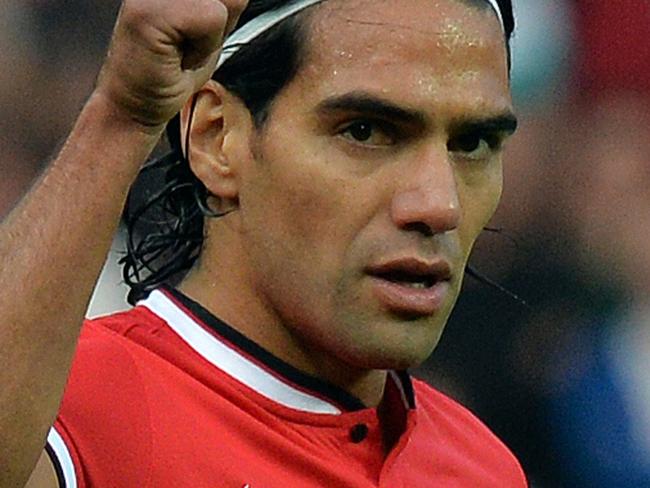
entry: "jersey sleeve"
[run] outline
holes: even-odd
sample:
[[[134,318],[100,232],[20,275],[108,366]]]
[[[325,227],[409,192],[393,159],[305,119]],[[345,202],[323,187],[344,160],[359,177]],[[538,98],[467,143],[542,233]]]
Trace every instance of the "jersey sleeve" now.
[[[91,486],[132,487],[145,487],[151,461],[151,427],[146,388],[142,379],[137,354],[131,349],[135,347],[118,334],[91,321],[84,325],[56,421],[48,437],[46,450],[57,472],[60,486],[68,488]]]
[[[86,485],[83,480],[83,476],[81,470],[81,463],[74,444],[62,425],[57,422],[51,429],[48,435],[45,449],[47,454],[50,459],[55,470],[59,488],[84,488]]]

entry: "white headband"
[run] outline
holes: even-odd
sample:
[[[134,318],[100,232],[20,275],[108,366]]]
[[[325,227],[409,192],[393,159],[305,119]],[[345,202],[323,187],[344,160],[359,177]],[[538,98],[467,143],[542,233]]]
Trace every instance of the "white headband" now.
[[[497,0],[487,0],[490,4],[495,12],[498,18],[502,28],[505,33],[505,25],[502,13],[498,3]]]
[[[232,56],[238,52],[241,47],[247,44],[260,35],[287,18],[311,6],[325,0],[295,0],[287,3],[276,9],[268,11],[253,19],[231,34],[224,43],[220,57],[218,61],[216,69],[218,69]],[[502,13],[496,0],[487,0],[495,11],[504,30],[505,28]]]

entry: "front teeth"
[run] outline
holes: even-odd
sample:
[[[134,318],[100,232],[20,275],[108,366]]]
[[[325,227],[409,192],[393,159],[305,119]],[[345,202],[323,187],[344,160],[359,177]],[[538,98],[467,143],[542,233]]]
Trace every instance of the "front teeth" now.
[[[427,283],[423,282],[410,282],[406,283],[406,286],[417,289],[423,289],[427,288]]]

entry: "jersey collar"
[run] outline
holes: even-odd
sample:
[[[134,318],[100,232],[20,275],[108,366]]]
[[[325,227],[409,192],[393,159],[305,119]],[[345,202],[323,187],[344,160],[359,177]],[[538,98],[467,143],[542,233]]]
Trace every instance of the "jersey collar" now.
[[[342,389],[322,380],[306,374],[273,355],[225,323],[198,304],[175,289],[163,288],[152,292],[149,297],[138,304],[147,308],[166,322],[185,343],[208,362],[261,395],[286,407],[305,412],[323,414],[338,414],[367,408],[360,400]],[[414,395],[410,378],[406,372],[390,372],[389,379],[397,389],[406,409],[414,408]]]

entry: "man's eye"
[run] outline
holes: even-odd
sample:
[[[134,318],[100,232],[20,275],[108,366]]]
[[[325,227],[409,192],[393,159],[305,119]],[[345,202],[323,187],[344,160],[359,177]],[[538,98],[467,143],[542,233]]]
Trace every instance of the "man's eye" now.
[[[376,123],[371,121],[355,121],[345,126],[339,133],[342,136],[355,142],[373,146],[383,146],[393,144],[394,140],[383,127]]]
[[[463,134],[451,139],[448,144],[448,150],[452,152],[459,153],[463,157],[469,159],[487,159],[499,148],[500,144],[496,137],[479,134]]]

